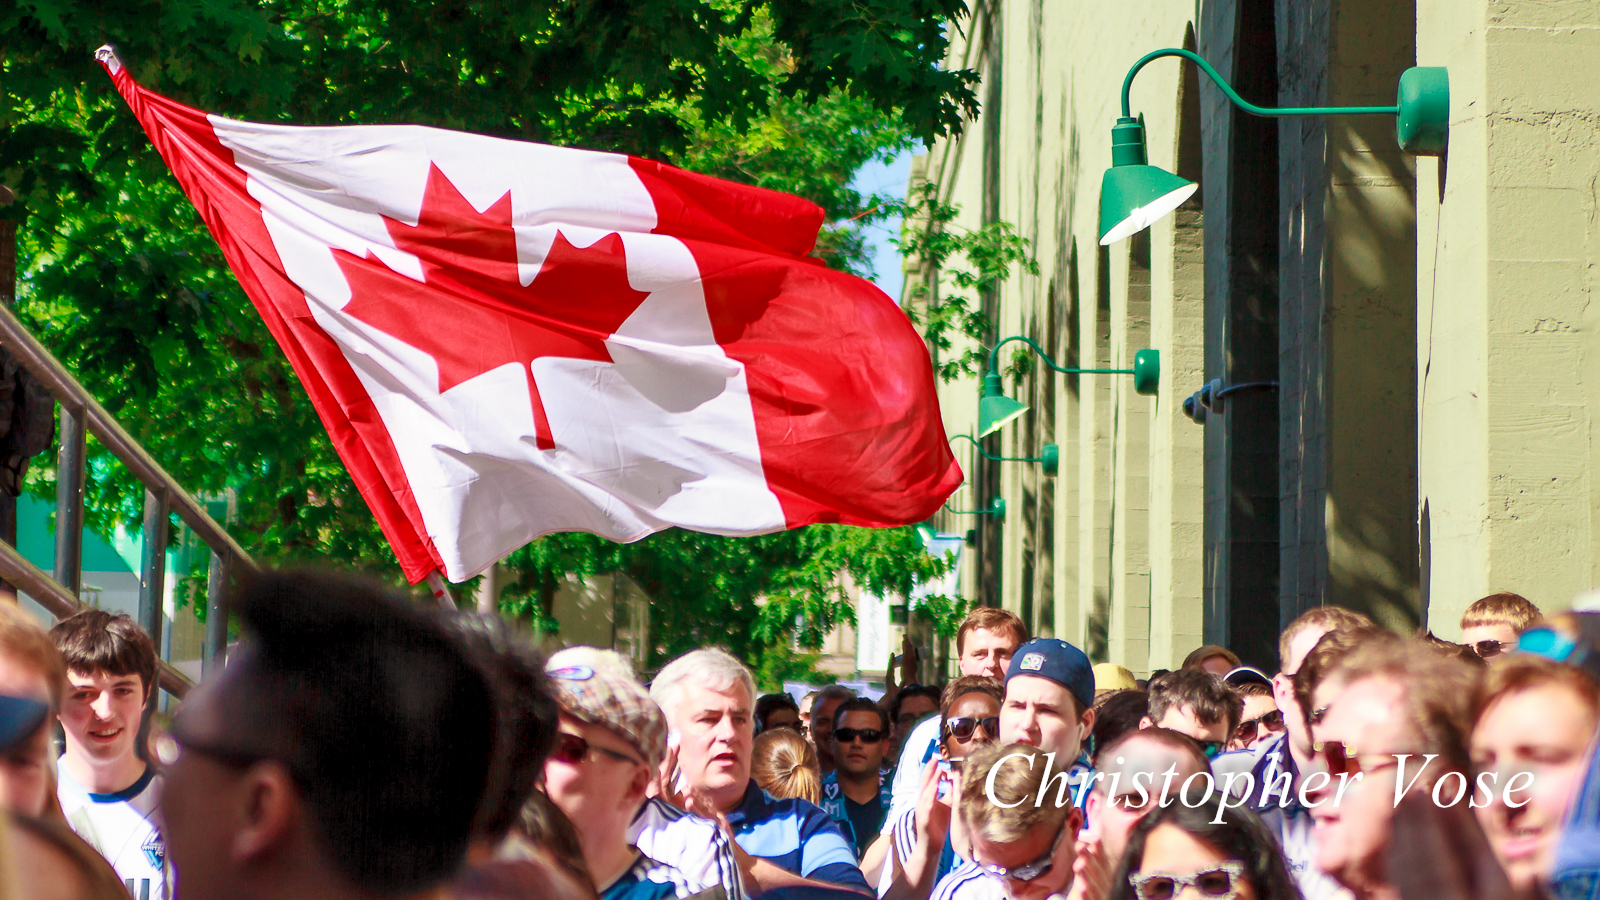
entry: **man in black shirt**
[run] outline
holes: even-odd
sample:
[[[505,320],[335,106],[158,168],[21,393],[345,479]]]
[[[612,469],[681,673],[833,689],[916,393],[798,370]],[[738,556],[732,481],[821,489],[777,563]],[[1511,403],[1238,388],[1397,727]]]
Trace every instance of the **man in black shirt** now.
[[[891,781],[882,777],[880,767],[890,744],[890,732],[887,714],[869,698],[856,698],[840,704],[834,712],[832,740],[836,768],[824,778],[822,785],[822,806],[851,840],[859,858],[879,832],[891,805]]]

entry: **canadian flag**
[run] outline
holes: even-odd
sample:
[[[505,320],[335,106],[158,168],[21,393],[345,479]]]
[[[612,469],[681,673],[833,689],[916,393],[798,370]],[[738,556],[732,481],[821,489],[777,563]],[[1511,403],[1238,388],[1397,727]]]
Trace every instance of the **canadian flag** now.
[[[799,198],[715,179],[637,158],[412,126],[300,127],[239,122],[209,115],[140,88],[109,47],[96,54],[219,243],[230,266],[297,372],[353,477],[413,584],[438,569],[455,582],[472,577],[527,541],[552,532],[586,531],[627,543],[672,526],[725,535],[751,535],[822,522],[884,527],[919,522],[932,514],[963,479],[944,436],[927,349],[900,309],[874,285],[808,259],[822,220],[821,209]]]

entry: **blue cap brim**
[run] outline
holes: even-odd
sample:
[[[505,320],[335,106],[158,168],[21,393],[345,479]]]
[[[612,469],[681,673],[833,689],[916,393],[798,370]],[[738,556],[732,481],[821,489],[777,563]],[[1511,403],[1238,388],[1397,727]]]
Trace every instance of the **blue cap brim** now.
[[[38,700],[0,695],[0,752],[9,751],[17,744],[35,733],[44,722],[49,712],[48,705]]]

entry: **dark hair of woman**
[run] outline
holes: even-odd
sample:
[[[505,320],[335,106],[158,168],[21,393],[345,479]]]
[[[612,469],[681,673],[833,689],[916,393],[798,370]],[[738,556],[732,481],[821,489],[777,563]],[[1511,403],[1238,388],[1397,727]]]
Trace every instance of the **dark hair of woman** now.
[[[1140,874],[1149,833],[1163,825],[1172,825],[1229,859],[1243,863],[1245,878],[1253,888],[1256,900],[1302,900],[1302,896],[1286,867],[1276,835],[1251,810],[1222,806],[1221,792],[1213,792],[1205,801],[1192,809],[1176,799],[1167,806],[1159,806],[1143,818],[1133,829],[1121,864],[1112,882],[1109,900],[1137,900],[1130,876]]]

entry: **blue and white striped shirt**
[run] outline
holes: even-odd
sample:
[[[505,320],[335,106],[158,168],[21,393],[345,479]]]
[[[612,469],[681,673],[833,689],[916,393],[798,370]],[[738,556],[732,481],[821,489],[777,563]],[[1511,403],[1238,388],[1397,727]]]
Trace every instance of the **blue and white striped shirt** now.
[[[797,799],[775,799],[760,789],[753,780],[748,783],[743,801],[726,816],[738,843],[749,855],[765,859],[785,870],[804,877],[866,892],[871,891],[857,864],[853,845],[826,812],[808,801]]]
[[[664,863],[677,873],[690,893],[698,893],[720,883],[729,900],[746,900],[746,894],[732,845],[716,822],[690,814],[657,798],[649,798],[642,804],[629,829],[626,840],[648,858]]]

